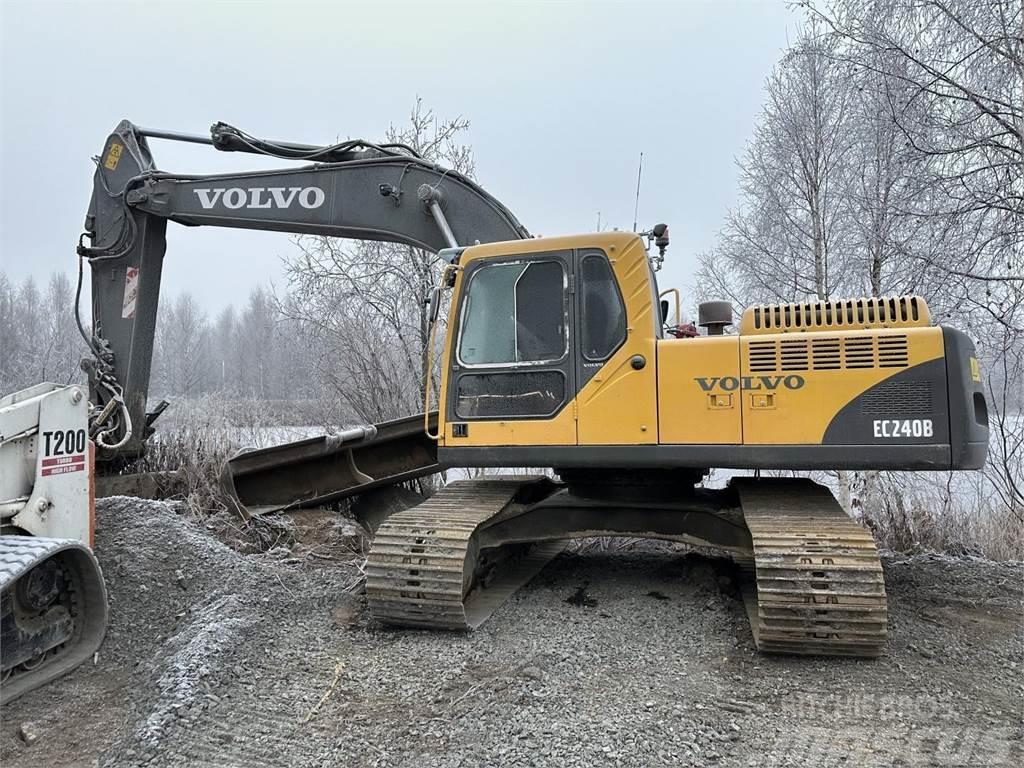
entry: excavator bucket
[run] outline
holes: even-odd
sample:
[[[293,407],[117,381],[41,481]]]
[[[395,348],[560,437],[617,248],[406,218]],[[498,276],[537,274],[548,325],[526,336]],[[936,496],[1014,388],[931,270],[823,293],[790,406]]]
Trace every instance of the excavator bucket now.
[[[367,427],[360,427],[334,435],[316,437],[263,449],[242,451],[228,461],[222,476],[222,485],[234,502],[239,513],[246,517],[270,512],[317,507],[375,489],[413,480],[443,471],[438,462],[436,444],[424,431],[424,413]],[[431,412],[430,429],[436,429],[437,413]]]

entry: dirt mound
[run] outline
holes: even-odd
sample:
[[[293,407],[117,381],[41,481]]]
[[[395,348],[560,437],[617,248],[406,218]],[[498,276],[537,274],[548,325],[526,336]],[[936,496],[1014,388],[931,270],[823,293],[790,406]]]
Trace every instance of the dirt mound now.
[[[96,553],[104,570],[111,608],[111,624],[102,654],[118,660],[138,660],[190,622],[205,603],[224,595],[252,589],[254,584],[264,584],[273,579],[261,561],[243,556],[211,536],[191,519],[177,514],[172,505],[126,497],[115,497],[98,502]]]
[[[244,555],[218,540],[199,522],[178,512],[173,504],[117,496],[97,502],[97,554],[104,571],[110,606],[110,625],[97,663],[74,673],[72,687],[101,688],[104,696],[68,692],[65,681],[34,693],[13,706],[26,712],[18,719],[74,730],[75,714],[86,720],[97,719],[96,704],[113,716],[102,730],[105,743],[99,765],[121,765],[147,762],[164,751],[163,744],[177,731],[188,730],[218,697],[215,692],[234,674],[238,657],[252,651],[246,644],[259,641],[259,625],[282,620],[289,606],[301,602],[312,572],[284,553]],[[32,764],[75,765],[92,763],[70,749],[44,758],[50,738],[32,746]],[[359,577],[355,568],[346,566],[316,571],[321,589],[333,585],[341,591]],[[3,743],[3,762],[20,755],[9,750],[17,745],[8,740]],[[62,711],[72,722],[58,724],[53,714]],[[343,526],[344,521],[324,521],[331,526]]]
[[[179,515],[171,505],[118,496],[101,505],[97,528],[111,532],[98,543],[97,554],[102,563],[112,562],[114,573],[107,576],[111,601],[110,653],[135,662],[133,708],[137,719],[101,763],[119,766],[123,758],[147,760],[161,754],[163,742],[177,731],[191,729],[206,710],[220,701],[216,693],[233,678],[238,661],[258,649],[266,626],[285,620],[291,610],[302,607],[310,573],[299,568],[298,560],[279,550],[260,555],[243,555],[214,538],[193,519]],[[324,583],[346,588],[358,576],[352,568],[323,569]],[[328,533],[342,523],[319,512],[318,520]]]

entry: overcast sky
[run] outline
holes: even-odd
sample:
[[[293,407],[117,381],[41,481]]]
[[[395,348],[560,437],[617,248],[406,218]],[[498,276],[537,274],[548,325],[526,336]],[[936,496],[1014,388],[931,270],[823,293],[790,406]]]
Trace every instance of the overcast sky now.
[[[604,227],[631,228],[639,151],[645,155],[640,207],[640,226],[669,222],[673,239],[661,285],[690,283],[697,253],[711,246],[736,193],[735,164],[761,107],[763,82],[799,21],[782,0],[643,2],[320,2],[53,2],[45,0],[0,0],[0,111],[0,268],[15,280],[75,267],[75,247],[91,192],[92,160],[121,117],[145,126],[201,133],[219,119],[260,137],[320,144],[348,137],[380,139],[389,123],[404,121],[418,95],[441,116],[467,116],[481,184],[510,207],[532,233],[548,235],[593,231],[600,211]],[[257,282],[284,283],[280,258],[293,248],[287,235],[206,228],[190,229],[169,225],[163,296],[189,289],[213,315],[229,302],[242,303]],[[156,164],[164,171],[211,172],[265,168],[274,164],[255,156],[218,153],[210,148],[152,140]]]

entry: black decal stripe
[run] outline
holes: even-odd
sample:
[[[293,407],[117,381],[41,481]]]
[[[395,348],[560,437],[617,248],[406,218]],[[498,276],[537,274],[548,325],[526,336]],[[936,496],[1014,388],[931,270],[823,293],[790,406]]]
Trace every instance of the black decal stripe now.
[[[946,387],[946,367],[944,358],[938,358],[900,371],[869,388],[854,398],[836,413],[826,429],[822,441],[826,445],[882,445],[905,444],[914,445],[949,444],[949,417]],[[934,433],[930,436],[914,436],[874,437],[873,421],[902,422],[916,420],[931,419]]]

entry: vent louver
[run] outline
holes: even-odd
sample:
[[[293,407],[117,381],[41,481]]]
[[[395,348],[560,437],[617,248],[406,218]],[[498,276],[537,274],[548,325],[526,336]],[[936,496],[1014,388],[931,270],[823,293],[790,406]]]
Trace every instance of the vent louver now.
[[[881,368],[903,368],[909,364],[908,337],[903,334],[876,335],[814,338],[816,337],[751,340],[747,348],[747,370],[752,373]]]
[[[880,367],[906,367],[908,363],[908,349],[906,336],[879,336],[878,341],[878,358]]]
[[[748,363],[750,371],[772,371],[776,370],[778,365],[775,341],[752,341],[749,348],[749,358]]]
[[[841,347],[840,338],[831,338],[812,339],[812,351],[813,365],[815,370],[832,370],[841,368]]]
[[[852,337],[843,339],[843,360],[845,368],[871,368],[875,366],[874,338],[870,336],[864,337]]]
[[[933,415],[931,384],[927,381],[895,381],[878,384],[860,397],[861,412],[868,416],[885,416],[895,412],[908,417],[925,417]]]
[[[740,335],[818,331],[833,329],[849,330],[873,328],[892,328],[928,326],[931,322],[930,312],[924,300],[916,295],[903,297],[843,299],[813,302],[754,306],[744,311],[740,325]]]
[[[808,345],[806,339],[785,339],[780,342],[782,366],[781,367],[783,371],[804,371],[808,370]]]

